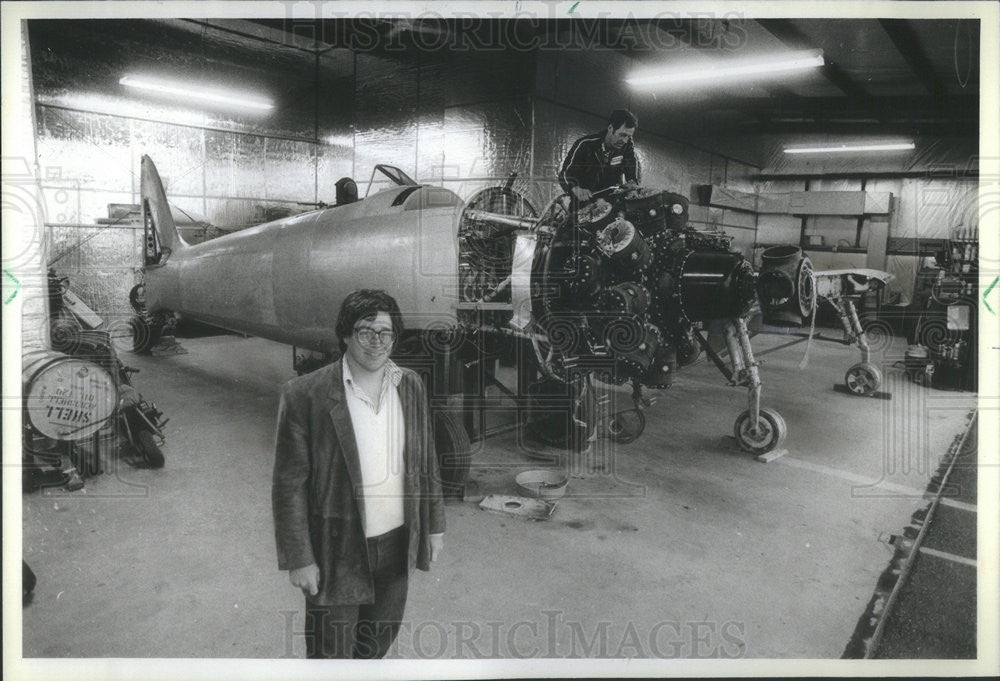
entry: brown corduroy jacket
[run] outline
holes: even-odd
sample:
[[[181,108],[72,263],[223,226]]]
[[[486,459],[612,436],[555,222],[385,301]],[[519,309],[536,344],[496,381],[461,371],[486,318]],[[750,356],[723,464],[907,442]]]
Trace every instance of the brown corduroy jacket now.
[[[360,460],[344,391],[342,361],[337,361],[321,369],[293,380],[283,386],[278,415],[272,497],[279,570],[290,570],[316,563],[320,570],[319,594],[306,597],[316,605],[337,605],[372,602],[374,595],[364,530]],[[430,570],[430,534],[445,531],[444,505],[428,407],[423,385],[417,373],[404,368],[398,390],[405,420],[404,475],[404,519],[409,531],[408,569]]]

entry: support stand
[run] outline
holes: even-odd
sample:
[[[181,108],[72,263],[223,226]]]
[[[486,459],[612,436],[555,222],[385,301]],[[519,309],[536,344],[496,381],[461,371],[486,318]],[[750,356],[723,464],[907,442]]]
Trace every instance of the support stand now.
[[[757,461],[763,463],[769,463],[789,453],[788,450],[783,448],[779,449],[776,449],[766,453],[758,455],[756,458]]]
[[[175,336],[163,336],[154,346],[150,347],[149,352],[152,356],[162,356],[188,354],[188,351],[180,345]]]

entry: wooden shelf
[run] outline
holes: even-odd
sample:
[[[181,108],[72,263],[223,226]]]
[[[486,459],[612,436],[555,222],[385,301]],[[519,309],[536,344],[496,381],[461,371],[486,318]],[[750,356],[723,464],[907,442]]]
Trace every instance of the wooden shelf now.
[[[801,246],[803,251],[848,253],[863,254],[867,253],[867,248],[863,247],[849,246]]]

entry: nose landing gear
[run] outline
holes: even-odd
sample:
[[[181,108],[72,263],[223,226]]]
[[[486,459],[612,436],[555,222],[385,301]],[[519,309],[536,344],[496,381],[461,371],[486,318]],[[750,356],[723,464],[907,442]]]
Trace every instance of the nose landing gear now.
[[[725,329],[725,336],[732,364],[732,381],[737,384],[745,384],[748,388],[748,398],[749,408],[738,416],[734,426],[734,434],[741,448],[758,456],[773,451],[782,445],[787,434],[787,426],[783,418],[776,410],[760,407],[761,382],[759,372],[759,363],[755,360],[751,346],[746,321],[743,317],[737,317],[728,322]]]

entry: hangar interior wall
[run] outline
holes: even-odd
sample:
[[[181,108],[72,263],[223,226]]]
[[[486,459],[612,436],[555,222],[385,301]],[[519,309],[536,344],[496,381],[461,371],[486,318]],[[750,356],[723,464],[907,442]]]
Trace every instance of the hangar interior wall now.
[[[800,219],[694,206],[696,184],[712,184],[756,192],[813,189],[860,189],[862,180],[754,180],[759,171],[820,174],[859,169],[857,158],[819,164],[791,160],[780,152],[781,136],[747,139],[719,130],[697,136],[686,134],[681,118],[692,113],[626,90],[622,80],[633,61],[619,51],[596,49],[454,51],[446,49],[398,51],[334,48],[319,54],[265,32],[237,35],[212,23],[181,21],[74,21],[29,22],[38,149],[50,255],[86,301],[102,313],[127,312],[127,294],[140,264],[137,229],[123,222],[96,228],[95,221],[109,216],[108,203],[137,204],[139,157],[148,153],[157,164],[172,202],[196,219],[204,218],[218,234],[311,208],[310,203],[334,201],[334,184],[341,176],[355,177],[363,197],[376,162],[396,165],[419,180],[445,186],[465,198],[518,172],[515,186],[540,209],[559,191],[554,175],[574,139],[604,128],[609,110],[624,105],[640,115],[637,148],[644,184],[676,190],[692,199],[691,221],[702,229],[724,229],[748,257],[755,242],[799,242]],[[975,221],[973,183],[961,174],[976,151],[961,140],[921,140],[918,155],[865,161],[864,169],[876,173],[927,169],[928,176],[864,180],[868,191],[891,191],[900,204],[889,236],[943,236],[953,227]],[[136,72],[267,92],[277,106],[266,115],[207,108],[192,101],[136,98],[118,83],[121,77]],[[811,217],[805,233],[823,233],[829,245],[855,238],[856,221]],[[898,276],[894,286],[901,304],[908,302],[918,257],[890,254],[886,266]],[[819,268],[865,264],[865,253],[811,252]],[[950,165],[957,170],[953,178],[930,172]],[[862,244],[871,228],[862,226]]]
[[[979,220],[978,163],[977,140],[963,137],[916,138],[913,152],[874,153],[863,156],[795,156],[783,153],[782,148],[787,144],[827,143],[841,141],[828,137],[808,139],[769,136],[760,140],[763,172],[787,175],[788,179],[754,182],[754,192],[823,191],[849,191],[890,192],[896,200],[893,214],[886,227],[877,226],[885,218],[865,216],[860,225],[861,252],[831,248],[849,246],[855,242],[859,225],[858,219],[820,216],[806,218],[804,234],[824,237],[825,247],[807,251],[818,270],[851,267],[876,267],[890,272],[895,278],[888,286],[886,302],[901,306],[911,304],[918,271],[934,259],[928,254],[912,254],[916,239],[945,239],[962,231],[978,233]],[[799,217],[761,214],[758,219],[758,230],[770,241],[798,242],[802,224]],[[869,255],[874,239],[887,239],[890,245],[885,259],[875,263]],[[905,248],[893,247],[893,243],[906,244]],[[849,173],[851,178],[837,177]]]
[[[465,198],[518,172],[515,187],[540,208],[559,191],[554,178],[565,152],[576,137],[603,128],[610,109],[632,105],[625,93],[594,86],[617,81],[628,60],[617,54],[562,50],[543,53],[510,49],[480,53],[432,50],[398,53],[337,48],[317,55],[291,44],[230,34],[216,26],[182,21],[35,21],[29,24],[40,164],[51,254],[60,273],[71,275],[75,290],[98,311],[128,313],[126,295],[140,266],[137,227],[123,222],[98,228],[95,221],[109,218],[109,203],[137,204],[139,196],[138,161],[146,153],[156,162],[171,201],[188,214],[226,232],[309,208],[308,203],[334,201],[334,183],[342,176],[354,176],[363,196],[376,163],[395,164],[421,181],[441,184]],[[639,151],[646,181],[689,194],[694,184],[716,181],[744,186],[749,164],[669,139],[669,127],[642,112]],[[191,101],[136,98],[118,83],[122,76],[135,73],[220,83],[270,93],[277,105],[267,116],[206,108]],[[753,241],[753,225],[729,210],[694,210],[693,220],[736,231],[736,244],[745,250]]]

